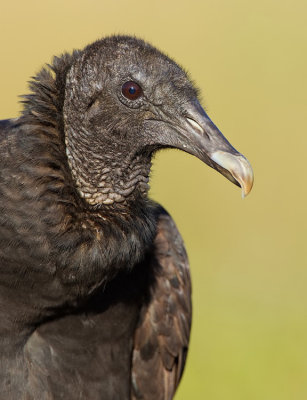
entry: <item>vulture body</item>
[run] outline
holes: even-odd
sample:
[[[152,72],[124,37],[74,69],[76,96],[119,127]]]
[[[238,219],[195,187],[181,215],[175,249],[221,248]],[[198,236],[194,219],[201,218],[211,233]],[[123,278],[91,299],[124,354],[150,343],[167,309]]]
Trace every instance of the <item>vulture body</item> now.
[[[82,50],[55,58],[51,67],[42,70],[30,84],[31,94],[24,97],[24,109],[20,118],[0,121],[0,374],[1,400],[39,399],[168,400],[172,399],[183,372],[188,346],[191,323],[191,288],[188,261],[182,240],[172,219],[163,208],[147,198],[151,156],[158,150],[165,147],[178,148],[193,154],[237,184],[247,193],[252,187],[252,171],[246,159],[228,143],[197,102],[197,92],[182,69],[170,59],[145,42],[132,37],[114,36],[96,42]]]

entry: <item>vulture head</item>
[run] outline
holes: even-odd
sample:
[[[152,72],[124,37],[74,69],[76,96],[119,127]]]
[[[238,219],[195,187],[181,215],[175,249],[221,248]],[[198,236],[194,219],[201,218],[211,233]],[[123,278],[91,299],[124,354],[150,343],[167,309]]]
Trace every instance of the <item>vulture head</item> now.
[[[242,188],[243,195],[248,194],[252,187],[253,177],[251,166],[244,156],[234,149],[210,119],[198,101],[197,91],[184,71],[173,61],[150,45],[136,38],[121,36],[114,36],[96,42],[87,47],[75,57],[66,77],[63,112],[66,149],[68,160],[72,175],[80,195],[91,207],[127,202],[148,195],[148,177],[153,153],[162,148],[177,148],[194,155]]]

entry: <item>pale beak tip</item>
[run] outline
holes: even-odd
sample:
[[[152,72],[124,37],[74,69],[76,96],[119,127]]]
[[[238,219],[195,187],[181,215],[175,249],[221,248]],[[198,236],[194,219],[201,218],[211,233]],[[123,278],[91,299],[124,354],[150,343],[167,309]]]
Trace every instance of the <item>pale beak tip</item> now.
[[[251,191],[253,186],[253,183],[254,179],[253,174],[251,169],[251,173],[248,177],[244,182],[240,182],[242,189],[242,196],[243,200]]]
[[[231,176],[237,181],[242,189],[242,198],[245,198],[250,192],[253,186],[254,178],[253,171],[251,166],[247,159],[240,153],[234,154],[222,151],[216,151],[211,157],[216,163],[225,169],[230,172]]]

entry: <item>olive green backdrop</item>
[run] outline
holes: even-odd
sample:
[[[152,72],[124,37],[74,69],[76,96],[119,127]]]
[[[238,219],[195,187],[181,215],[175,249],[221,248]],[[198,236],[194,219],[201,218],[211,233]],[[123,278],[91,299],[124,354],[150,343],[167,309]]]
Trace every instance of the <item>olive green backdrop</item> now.
[[[165,206],[173,216],[184,238],[190,259],[193,282],[194,315],[190,350],[184,377],[175,400],[223,400],[227,399],[302,400],[307,399],[307,318],[306,169],[307,132],[306,127],[307,101],[307,2],[302,0],[264,0],[250,1],[204,0],[174,1],[100,0],[0,1],[0,42],[1,46],[0,81],[0,118],[15,117],[20,110],[17,96],[27,92],[26,81],[56,54],[84,46],[100,37],[114,33],[130,33],[142,37],[166,52],[189,71],[202,93],[203,103],[211,117],[231,143],[250,160],[255,172],[255,186],[249,197],[242,201],[240,190],[216,172],[187,154],[174,151],[161,152],[154,161],[151,184],[151,196]]]

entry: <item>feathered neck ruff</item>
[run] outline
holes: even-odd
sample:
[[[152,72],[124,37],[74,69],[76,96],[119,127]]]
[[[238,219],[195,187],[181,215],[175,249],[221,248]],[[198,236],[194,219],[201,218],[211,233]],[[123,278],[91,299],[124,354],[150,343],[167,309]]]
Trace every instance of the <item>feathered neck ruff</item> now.
[[[71,54],[66,53],[59,57],[54,57],[52,63],[41,69],[39,73],[29,82],[29,87],[32,93],[21,96],[24,106],[21,117],[21,122],[33,125],[38,125],[49,126],[57,130],[59,133],[64,144],[63,108],[65,95],[66,76],[72,64],[81,52],[76,50]]]

